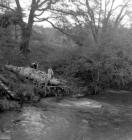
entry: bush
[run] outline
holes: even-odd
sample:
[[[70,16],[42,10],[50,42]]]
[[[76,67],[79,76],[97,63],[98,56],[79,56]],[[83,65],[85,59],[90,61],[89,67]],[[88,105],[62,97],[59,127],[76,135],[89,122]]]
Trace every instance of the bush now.
[[[74,85],[75,88],[76,87],[75,93],[76,91],[94,94],[96,94],[108,88],[120,89],[124,89],[128,88],[128,86],[132,79],[132,75],[131,71],[132,67],[132,63],[130,59],[127,57],[125,55],[122,51],[119,51],[112,56],[104,53],[101,53],[97,51],[93,53],[88,57],[84,57],[84,56],[76,52],[78,51],[73,51],[69,53],[68,54],[68,51],[63,54],[63,55],[64,56],[59,58],[59,54],[57,57],[60,59],[51,59],[53,60],[48,62],[51,64],[55,72],[68,80],[69,86],[71,86],[71,88],[74,88],[70,85]],[[80,91],[78,90],[81,89]]]

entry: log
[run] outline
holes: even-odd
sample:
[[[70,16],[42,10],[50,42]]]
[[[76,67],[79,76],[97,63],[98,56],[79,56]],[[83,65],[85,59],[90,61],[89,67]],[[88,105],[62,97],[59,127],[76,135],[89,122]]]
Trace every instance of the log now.
[[[8,84],[10,82],[1,74],[0,73],[0,78],[1,82]]]
[[[5,65],[5,68],[10,71],[14,72],[21,76],[24,76],[26,78],[32,79],[36,81],[41,84],[45,83],[46,84],[48,83],[52,85],[59,85],[63,83],[58,79],[57,79],[50,75],[50,73],[46,73],[46,72],[35,69],[28,67],[19,67],[11,65]]]
[[[8,97],[10,97],[10,99],[14,99],[14,95],[16,95],[3,83],[0,79],[0,85],[1,89],[5,90]]]

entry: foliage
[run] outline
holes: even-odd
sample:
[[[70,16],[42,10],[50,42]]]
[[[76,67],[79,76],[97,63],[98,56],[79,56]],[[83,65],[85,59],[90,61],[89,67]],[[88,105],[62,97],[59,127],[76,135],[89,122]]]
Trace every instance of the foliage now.
[[[132,79],[132,72],[131,74],[132,64],[130,58],[125,56],[125,54],[121,51],[120,51],[116,53],[112,56],[107,54],[96,51],[90,55],[86,57],[80,54],[75,51],[69,53],[69,50],[66,54],[66,49],[63,55],[63,58],[60,54],[60,58],[57,53],[55,58],[58,57],[58,59],[54,59],[50,60],[50,64],[58,75],[63,77],[67,79],[69,83],[69,86],[74,84],[78,90],[81,89],[80,92],[85,92],[95,94],[107,88],[124,89],[125,89]],[[73,88],[72,86],[70,87]]]

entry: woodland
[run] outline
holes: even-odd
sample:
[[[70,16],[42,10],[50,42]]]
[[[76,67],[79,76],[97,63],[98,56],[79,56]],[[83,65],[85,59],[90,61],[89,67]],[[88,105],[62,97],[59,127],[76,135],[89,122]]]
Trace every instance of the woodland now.
[[[11,108],[18,103],[23,104],[23,102],[31,101],[35,102],[39,100],[43,97],[56,96],[74,96],[81,95],[85,96],[89,95],[97,95],[104,92],[109,89],[120,90],[127,90],[131,91],[132,79],[132,30],[131,21],[132,13],[131,8],[132,4],[130,0],[124,0],[120,3],[116,3],[116,0],[40,0],[30,0],[24,8],[23,0],[0,0],[0,106],[1,110],[7,109]],[[52,84],[48,81],[47,83],[41,79],[46,74],[39,75],[39,72],[48,73],[49,67],[53,70],[55,79]],[[38,70],[31,69],[26,76],[26,72],[21,73],[19,69],[23,70],[30,67],[33,62],[39,63]],[[36,75],[39,76],[36,82],[34,79]],[[54,82],[60,82],[54,86]],[[30,74],[33,74],[32,79]]]

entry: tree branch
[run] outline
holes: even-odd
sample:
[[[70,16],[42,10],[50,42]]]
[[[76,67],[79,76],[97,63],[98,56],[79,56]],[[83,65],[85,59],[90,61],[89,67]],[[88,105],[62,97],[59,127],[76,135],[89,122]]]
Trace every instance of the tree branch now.
[[[62,13],[66,15],[74,15],[74,16],[78,15],[79,16],[79,12],[78,14],[74,11],[72,10],[68,10],[56,9],[52,9],[54,8],[50,9],[50,11]],[[81,13],[80,15],[82,15]]]
[[[51,0],[50,1],[48,0],[45,0],[39,4],[38,2],[38,7],[40,7],[47,3],[47,2],[51,3]],[[39,1],[40,3],[40,0]]]
[[[35,14],[35,17],[40,16],[46,11],[41,11],[39,14]]]
[[[47,19],[46,21],[52,25],[52,27],[58,30],[62,33],[68,36],[72,36],[70,37],[74,36],[66,32],[62,29],[56,26],[50,21]]]
[[[46,21],[50,18],[49,17],[45,18],[42,18],[34,17],[38,20],[34,20],[34,22],[39,22]]]
[[[17,12],[15,10],[5,5],[1,4],[0,3],[0,7],[10,10],[14,12]]]
[[[24,29],[25,27],[25,22],[23,20],[23,16],[22,9],[20,3],[20,1],[19,0],[15,0],[17,6],[17,10],[19,17],[19,25],[22,26],[20,27]]]
[[[21,11],[22,14],[22,10],[19,0],[15,0],[18,10]]]
[[[102,0],[100,0],[99,4],[99,6],[100,4],[99,9],[98,22],[98,31],[100,27],[101,18],[102,8]]]

